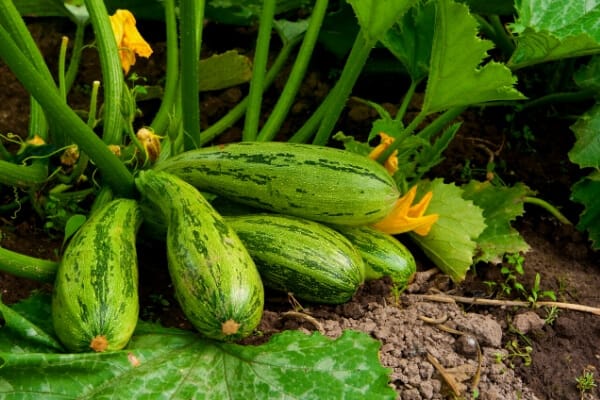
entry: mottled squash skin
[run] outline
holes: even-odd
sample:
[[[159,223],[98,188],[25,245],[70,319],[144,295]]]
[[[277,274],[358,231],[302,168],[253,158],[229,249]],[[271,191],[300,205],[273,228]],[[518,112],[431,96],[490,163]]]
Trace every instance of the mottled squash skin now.
[[[150,171],[141,172],[136,179],[136,184],[145,201],[161,212],[163,220],[167,227],[166,240],[169,273],[175,290],[175,295],[185,315],[196,329],[206,337],[218,340],[235,341],[250,335],[258,325],[262,316],[264,304],[264,291],[262,281],[254,262],[234,230],[230,228],[198,190],[181,179],[169,173]]]
[[[178,176],[201,190],[217,194],[243,204],[286,215],[291,215],[326,223],[356,226],[375,223],[389,214],[399,196],[399,191],[392,177],[381,165],[365,156],[330,147],[284,142],[243,142],[203,148],[185,152],[157,163],[154,169],[168,172]]]
[[[393,236],[379,231],[367,226],[362,227],[337,227],[338,231],[350,240],[350,241],[359,252],[365,263],[366,280],[372,280],[381,278],[388,275],[398,289],[404,289],[413,279],[416,272],[416,262],[411,252],[398,240]]]
[[[91,215],[69,242],[59,265],[56,276],[52,299],[52,318],[55,331],[59,339],[68,350],[73,352],[100,351],[110,351],[122,349],[128,342],[137,324],[139,310],[138,291],[138,269],[136,247],[136,234],[142,220],[142,214],[136,201],[127,199],[117,199],[110,202]]]
[[[363,261],[357,251],[346,238],[331,228],[315,221],[277,214],[254,214],[226,217],[226,221],[237,233],[255,261],[266,286],[282,291],[292,293],[296,298],[321,303],[340,304],[348,301],[364,281],[365,275]]]

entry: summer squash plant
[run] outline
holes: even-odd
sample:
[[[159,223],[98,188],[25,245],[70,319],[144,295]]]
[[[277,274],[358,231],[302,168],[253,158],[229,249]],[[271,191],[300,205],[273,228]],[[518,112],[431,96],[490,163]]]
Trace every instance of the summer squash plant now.
[[[382,232],[409,237],[447,275],[459,283],[476,262],[499,262],[504,255],[526,251],[528,246],[510,223],[522,213],[533,192],[522,183],[510,187],[476,179],[460,186],[430,175],[460,128],[459,116],[469,108],[511,104],[517,109],[578,96],[594,100],[599,93],[600,31],[595,27],[600,11],[600,3],[577,1],[544,2],[540,0],[492,2],[437,0],[350,0],[336,4],[326,1],[178,1],[145,2],[30,0],[19,2],[0,0],[0,56],[31,95],[29,134],[26,139],[3,133],[4,142],[13,142],[14,152],[0,144],[0,184],[14,193],[13,202],[2,206],[2,212],[15,212],[26,201],[68,241],[92,213],[115,198],[138,198],[134,177],[156,165],[209,144],[236,122],[243,126],[243,142],[272,142],[289,114],[318,42],[327,45],[327,31],[335,21],[354,36],[348,43],[334,43],[334,47],[349,49],[337,81],[325,98],[288,141],[322,146],[334,144],[382,163],[401,192],[389,217],[373,225]],[[47,296],[34,296],[11,307],[0,304],[0,367],[5,395],[27,397],[28,393],[61,394],[68,398],[121,394],[126,381],[132,398],[140,395],[149,381],[166,398],[201,398],[207,393],[225,393],[234,398],[302,397],[395,398],[394,391],[388,385],[389,371],[380,365],[377,355],[379,343],[363,334],[348,331],[334,341],[319,335],[285,331],[259,347],[207,340],[196,334],[139,321],[128,346],[120,351],[92,354],[66,353],[47,317],[51,301]],[[385,48],[400,65],[411,83],[398,91],[399,108],[394,116],[370,99],[360,99],[379,113],[365,141],[334,130],[356,83],[368,65],[374,48]],[[569,159],[590,173],[572,187],[572,199],[585,206],[576,227],[588,233],[594,249],[599,247],[600,208],[595,200],[600,194],[600,106],[594,105],[571,126],[576,140]],[[230,51],[199,61],[204,17],[230,24],[259,24],[255,51],[252,60]],[[517,88],[517,73],[541,64],[557,62],[568,59],[581,61],[573,75],[576,91],[529,100],[526,92]],[[56,77],[49,71],[21,15],[62,16],[73,21],[76,33],[69,51],[67,38],[62,43]],[[163,87],[147,86],[135,72],[135,57],[151,57],[152,50],[135,27],[135,17],[165,21],[167,49],[167,71]],[[89,109],[75,111],[66,102],[79,67],[86,31],[91,29],[99,56],[103,81],[91,85]],[[217,122],[201,130],[199,92],[248,83],[248,95]],[[0,267],[8,273],[52,283],[58,264],[39,260],[0,248]],[[260,123],[263,95],[288,62],[292,66],[280,96],[264,122]],[[143,100],[160,97],[160,107],[147,126],[138,129],[137,110]],[[408,120],[407,109],[420,89],[425,91],[416,116]],[[285,19],[300,7],[308,11],[306,19]],[[269,63],[274,40],[280,41],[276,57]],[[94,204],[87,211],[82,205],[85,198]],[[79,377],[66,383],[65,374]]]

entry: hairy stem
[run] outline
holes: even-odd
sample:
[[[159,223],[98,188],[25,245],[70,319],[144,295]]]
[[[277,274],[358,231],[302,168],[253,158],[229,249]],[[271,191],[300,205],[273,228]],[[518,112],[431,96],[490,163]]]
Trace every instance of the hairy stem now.
[[[272,25],[276,4],[276,0],[265,0],[263,3],[259,26],[252,71],[252,78],[250,83],[248,107],[246,115],[242,137],[243,141],[251,141],[256,140],[258,131],[262,101],[262,97],[265,87],[265,82],[270,44],[270,39],[272,32]]]
[[[200,129],[200,122],[198,78],[198,66],[201,41],[201,34],[205,2],[194,0],[183,0],[180,2],[181,34],[181,66],[182,70],[180,79],[181,87],[181,98],[183,137],[184,150],[190,150],[199,147]]]
[[[257,138],[260,141],[269,141],[274,138],[288,114],[301,84],[316,43],[327,8],[328,0],[317,0],[314,6],[307,31],[293,67],[283,90],[275,106]]]
[[[40,104],[56,124],[56,129],[62,129],[82,150],[88,154],[103,174],[108,184],[118,193],[126,197],[132,196],[134,191],[133,176],[114,154],[110,151],[100,138],[77,115],[63,100],[54,86],[46,81],[22,52],[4,28],[0,25],[0,57],[12,71],[25,88]]]
[[[58,266],[58,262],[36,258],[25,255],[0,247],[0,270],[7,273],[20,277],[43,282],[53,282]]]
[[[102,81],[104,94],[103,115],[103,128],[102,138],[105,144],[116,144],[118,145],[122,143],[122,126],[121,103],[123,92],[123,74],[116,41],[109,18],[107,10],[104,4],[103,0],[84,0],[85,4],[90,16],[90,20],[93,27],[94,33],[99,54],[102,76]]]

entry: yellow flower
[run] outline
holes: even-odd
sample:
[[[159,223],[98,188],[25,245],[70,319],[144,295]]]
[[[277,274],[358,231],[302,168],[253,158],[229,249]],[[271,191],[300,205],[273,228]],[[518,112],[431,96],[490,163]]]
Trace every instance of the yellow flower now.
[[[38,135],[36,134],[34,137],[26,141],[26,143],[32,145],[37,146],[44,145],[45,143],[44,139]]]
[[[136,21],[131,11],[118,9],[110,18],[112,28],[119,50],[119,55],[124,72],[127,74],[131,66],[134,65],[136,60],[135,55],[147,58],[151,55],[153,51],[147,42],[143,38],[136,27]]]
[[[413,231],[422,236],[426,236],[429,232],[432,226],[439,218],[439,214],[424,215],[433,195],[431,191],[425,194],[418,204],[412,205],[416,195],[417,186],[413,186],[404,196],[398,199],[392,211],[382,220],[373,225],[373,227],[383,232],[390,234],[398,234]]]
[[[136,134],[138,139],[146,151],[148,158],[152,162],[156,161],[156,160],[160,154],[161,145],[160,141],[161,137],[155,134],[150,130],[146,128],[140,128]]]
[[[381,139],[380,144],[373,149],[369,155],[369,158],[375,160],[394,142],[394,138],[380,131],[379,135]],[[385,162],[384,166],[388,172],[392,175],[398,170],[398,162],[397,155],[398,151],[396,149]]]

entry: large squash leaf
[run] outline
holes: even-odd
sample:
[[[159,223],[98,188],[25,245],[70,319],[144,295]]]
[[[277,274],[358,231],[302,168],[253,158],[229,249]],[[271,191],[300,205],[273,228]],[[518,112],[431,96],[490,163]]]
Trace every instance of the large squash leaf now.
[[[498,263],[502,261],[504,254],[528,251],[529,247],[517,230],[511,226],[511,222],[517,217],[523,215],[524,209],[524,197],[528,194],[529,190],[524,184],[518,184],[512,187],[503,187],[495,186],[488,182],[471,181],[463,187],[465,199],[472,200],[474,204],[482,208],[487,227],[477,239],[478,249],[475,261],[492,262]]]
[[[586,167],[600,168],[600,103],[579,117],[575,124],[571,126],[571,130],[575,133],[576,140],[575,144],[568,154],[571,161],[583,168]]]
[[[427,236],[421,236],[411,233],[411,237],[437,267],[454,281],[459,282],[464,279],[467,271],[473,263],[477,244],[476,240],[486,227],[482,209],[474,205],[472,201],[464,199],[462,189],[453,184],[445,184],[442,179],[436,179],[429,183],[423,182],[419,184],[419,193],[430,191],[434,193],[426,213],[439,215],[438,221],[432,226],[431,230]]]
[[[600,198],[600,172],[596,171],[578,182],[572,188],[572,200],[576,201],[584,205],[585,209],[580,216],[580,219],[577,228],[582,231],[587,230],[592,244],[592,248],[596,250],[600,249],[600,201],[597,200]]]
[[[339,339],[333,340],[317,333],[309,335],[296,331],[287,331],[274,336],[264,345],[256,346],[221,343],[206,340],[193,333],[140,322],[133,338],[126,350],[107,353],[65,354],[56,352],[52,346],[40,347],[40,341],[31,341],[28,335],[34,320],[40,320],[39,310],[47,310],[48,296],[37,296],[26,304],[15,307],[7,314],[5,308],[1,308],[0,315],[6,324],[0,329],[0,399],[80,399],[84,398],[169,399],[268,399],[275,398],[330,399],[395,399],[396,393],[388,384],[389,370],[381,366],[377,355],[381,343],[362,333],[347,330]]]
[[[493,42],[479,38],[477,20],[470,14],[467,5],[455,3],[449,0],[439,0],[436,5],[435,29],[431,54],[428,80],[422,112],[429,113],[436,112],[459,106],[467,106],[487,102],[501,100],[516,100],[525,99],[524,95],[514,88],[516,79],[505,65],[491,61],[480,67],[484,59],[488,56],[487,51],[493,47]]]
[[[358,20],[362,32],[365,36],[367,43],[374,43],[381,39],[388,29],[390,29],[401,16],[417,2],[417,0],[348,0],[352,7]]]
[[[513,31],[517,36],[517,47],[508,64],[513,69],[520,68],[538,63],[565,58],[592,54],[600,52],[600,30],[597,25],[600,18],[600,0],[522,0],[516,2],[517,20],[511,25]]]

